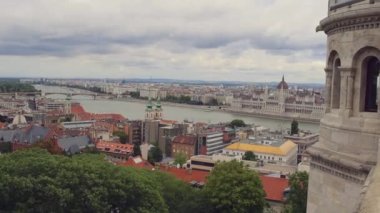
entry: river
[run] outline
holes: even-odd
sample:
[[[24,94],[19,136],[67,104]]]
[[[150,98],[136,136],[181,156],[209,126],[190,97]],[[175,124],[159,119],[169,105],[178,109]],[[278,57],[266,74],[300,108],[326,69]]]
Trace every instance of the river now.
[[[234,119],[241,119],[245,121],[245,123],[260,125],[276,130],[286,129],[290,128],[291,121],[287,120],[269,118],[252,116],[248,116],[219,111],[206,111],[203,109],[194,108],[178,106],[166,105],[162,103],[164,119],[182,121],[186,119],[190,121],[211,123],[228,122]],[[91,97],[83,96],[73,96],[72,99],[80,103],[84,107],[86,111],[93,113],[119,113],[131,120],[138,119],[144,119],[145,103],[141,102],[134,102],[111,100],[91,100]],[[313,132],[319,132],[319,125],[314,123],[299,122],[299,128],[303,130],[309,130]],[[55,87],[51,87],[36,85],[35,88],[43,91],[48,88],[50,92]],[[49,95],[48,97],[59,99],[63,99],[67,96],[61,95]],[[55,88],[60,91],[64,90],[66,88],[59,87]]]

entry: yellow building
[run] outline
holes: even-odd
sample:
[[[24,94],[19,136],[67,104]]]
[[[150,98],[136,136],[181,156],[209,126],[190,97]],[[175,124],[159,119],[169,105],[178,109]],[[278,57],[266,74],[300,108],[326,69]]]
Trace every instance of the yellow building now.
[[[252,141],[248,140],[241,140],[240,142],[234,143],[230,145],[223,149],[223,154],[234,155],[239,155],[244,156],[245,152],[249,151],[253,152],[256,156],[258,160],[262,160],[265,162],[282,163],[290,165],[296,165],[297,145],[290,140],[283,142],[263,142],[259,143],[257,142],[253,143]]]

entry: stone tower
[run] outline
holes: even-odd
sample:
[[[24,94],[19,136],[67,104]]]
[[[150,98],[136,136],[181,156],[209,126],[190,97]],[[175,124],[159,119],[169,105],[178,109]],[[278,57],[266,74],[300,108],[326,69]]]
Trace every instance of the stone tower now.
[[[153,108],[152,100],[151,99],[150,95],[149,93],[149,98],[148,102],[146,106],[145,113],[145,120],[153,120],[155,117],[155,112]]]
[[[328,17],[322,20],[317,28],[318,31],[324,31],[327,35],[326,80],[326,113],[321,121],[320,130],[320,141],[307,151],[311,156],[311,166],[309,183],[308,204],[307,211],[311,213],[318,212],[356,212],[363,199],[366,190],[377,164],[380,133],[380,118],[378,96],[380,60],[380,0],[330,0],[328,7]]]
[[[155,112],[155,120],[162,120],[163,115],[163,111],[160,99],[160,96],[158,96],[157,101],[155,107],[156,105]]]

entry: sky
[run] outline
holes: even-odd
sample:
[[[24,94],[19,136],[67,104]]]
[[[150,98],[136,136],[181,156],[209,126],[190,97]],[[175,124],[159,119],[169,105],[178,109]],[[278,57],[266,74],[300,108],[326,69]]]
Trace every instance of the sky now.
[[[324,76],[326,36],[323,32],[315,32],[316,26],[327,14],[327,1],[321,0],[159,0],[0,0],[0,77],[92,78],[163,78],[187,80],[210,80],[260,82],[279,81],[283,74],[288,82],[311,83],[324,83]]]

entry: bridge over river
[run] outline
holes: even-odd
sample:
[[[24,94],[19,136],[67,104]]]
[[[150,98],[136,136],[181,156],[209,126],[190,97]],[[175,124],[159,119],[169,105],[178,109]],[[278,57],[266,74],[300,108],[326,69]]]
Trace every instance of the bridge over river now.
[[[114,95],[101,93],[98,93],[80,89],[65,87],[50,86],[42,85],[34,85],[35,88],[40,91],[32,92],[22,92],[4,93],[0,93],[0,96],[11,96],[15,97],[22,96],[36,96],[45,97],[51,95],[64,95],[69,97],[78,96],[83,96],[92,97],[95,101],[97,97],[110,98],[114,98],[118,96]]]

